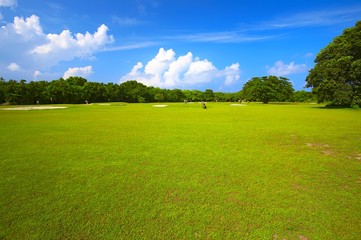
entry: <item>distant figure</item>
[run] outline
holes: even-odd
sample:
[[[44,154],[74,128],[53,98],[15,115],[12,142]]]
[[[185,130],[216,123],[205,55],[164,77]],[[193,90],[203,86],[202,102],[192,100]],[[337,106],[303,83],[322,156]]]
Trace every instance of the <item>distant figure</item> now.
[[[85,100],[85,104],[88,104],[88,102],[89,101]]]
[[[203,109],[207,109],[206,103],[203,101],[201,102]]]
[[[39,100],[36,101],[37,105],[39,105]]]

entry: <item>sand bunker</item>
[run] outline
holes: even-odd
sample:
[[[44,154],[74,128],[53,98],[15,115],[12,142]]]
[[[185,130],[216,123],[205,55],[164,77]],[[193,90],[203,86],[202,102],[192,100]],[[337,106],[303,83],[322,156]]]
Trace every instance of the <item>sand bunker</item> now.
[[[229,104],[232,106],[247,106],[244,104]]]
[[[167,105],[153,105],[152,107],[160,108],[169,106]]]
[[[6,108],[2,108],[2,110],[40,110],[57,109],[63,109],[68,107],[62,107],[58,106],[60,107],[50,106],[28,106],[26,107],[18,107]]]

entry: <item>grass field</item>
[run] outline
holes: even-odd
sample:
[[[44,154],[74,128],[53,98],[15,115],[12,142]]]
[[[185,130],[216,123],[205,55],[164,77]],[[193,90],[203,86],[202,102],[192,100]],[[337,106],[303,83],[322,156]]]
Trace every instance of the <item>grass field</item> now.
[[[202,109],[199,103],[167,103],[168,107],[157,108],[150,104],[129,104],[113,103],[109,105],[69,105],[64,109],[20,111],[0,111],[0,239],[302,239],[360,239],[361,233],[361,111],[352,109],[325,109],[321,105],[299,104],[262,104],[252,103],[245,106],[232,106],[228,103],[208,103],[208,109]]]

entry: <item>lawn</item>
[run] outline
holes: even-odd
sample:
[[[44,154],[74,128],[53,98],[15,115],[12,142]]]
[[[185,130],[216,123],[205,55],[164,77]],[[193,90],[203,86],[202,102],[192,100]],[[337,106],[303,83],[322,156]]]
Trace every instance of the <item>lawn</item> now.
[[[109,105],[61,105],[68,107],[63,109],[19,111],[7,111],[0,109],[0,239],[302,239],[360,239],[361,227],[361,111],[353,109],[326,109],[322,105],[300,104],[263,104],[253,103],[233,106],[228,103],[207,103],[208,109],[202,109],[200,103],[167,103],[167,107],[155,107],[151,104],[129,104],[113,103]]]

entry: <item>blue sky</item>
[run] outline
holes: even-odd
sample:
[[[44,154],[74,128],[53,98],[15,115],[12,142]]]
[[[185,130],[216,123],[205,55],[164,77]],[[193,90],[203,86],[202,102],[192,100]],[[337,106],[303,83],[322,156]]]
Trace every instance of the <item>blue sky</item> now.
[[[232,92],[239,91],[246,82],[253,77],[273,75],[286,77],[292,81],[295,90],[302,90],[309,70],[314,66],[315,56],[346,28],[354,26],[357,21],[361,19],[361,2],[352,0],[334,1],[312,0],[295,1],[189,0],[60,0],[0,0],[0,76],[6,79],[47,80],[47,81],[72,76],[82,76],[90,81],[119,83],[133,79],[150,86],[172,89],[212,89],[216,91]]]

